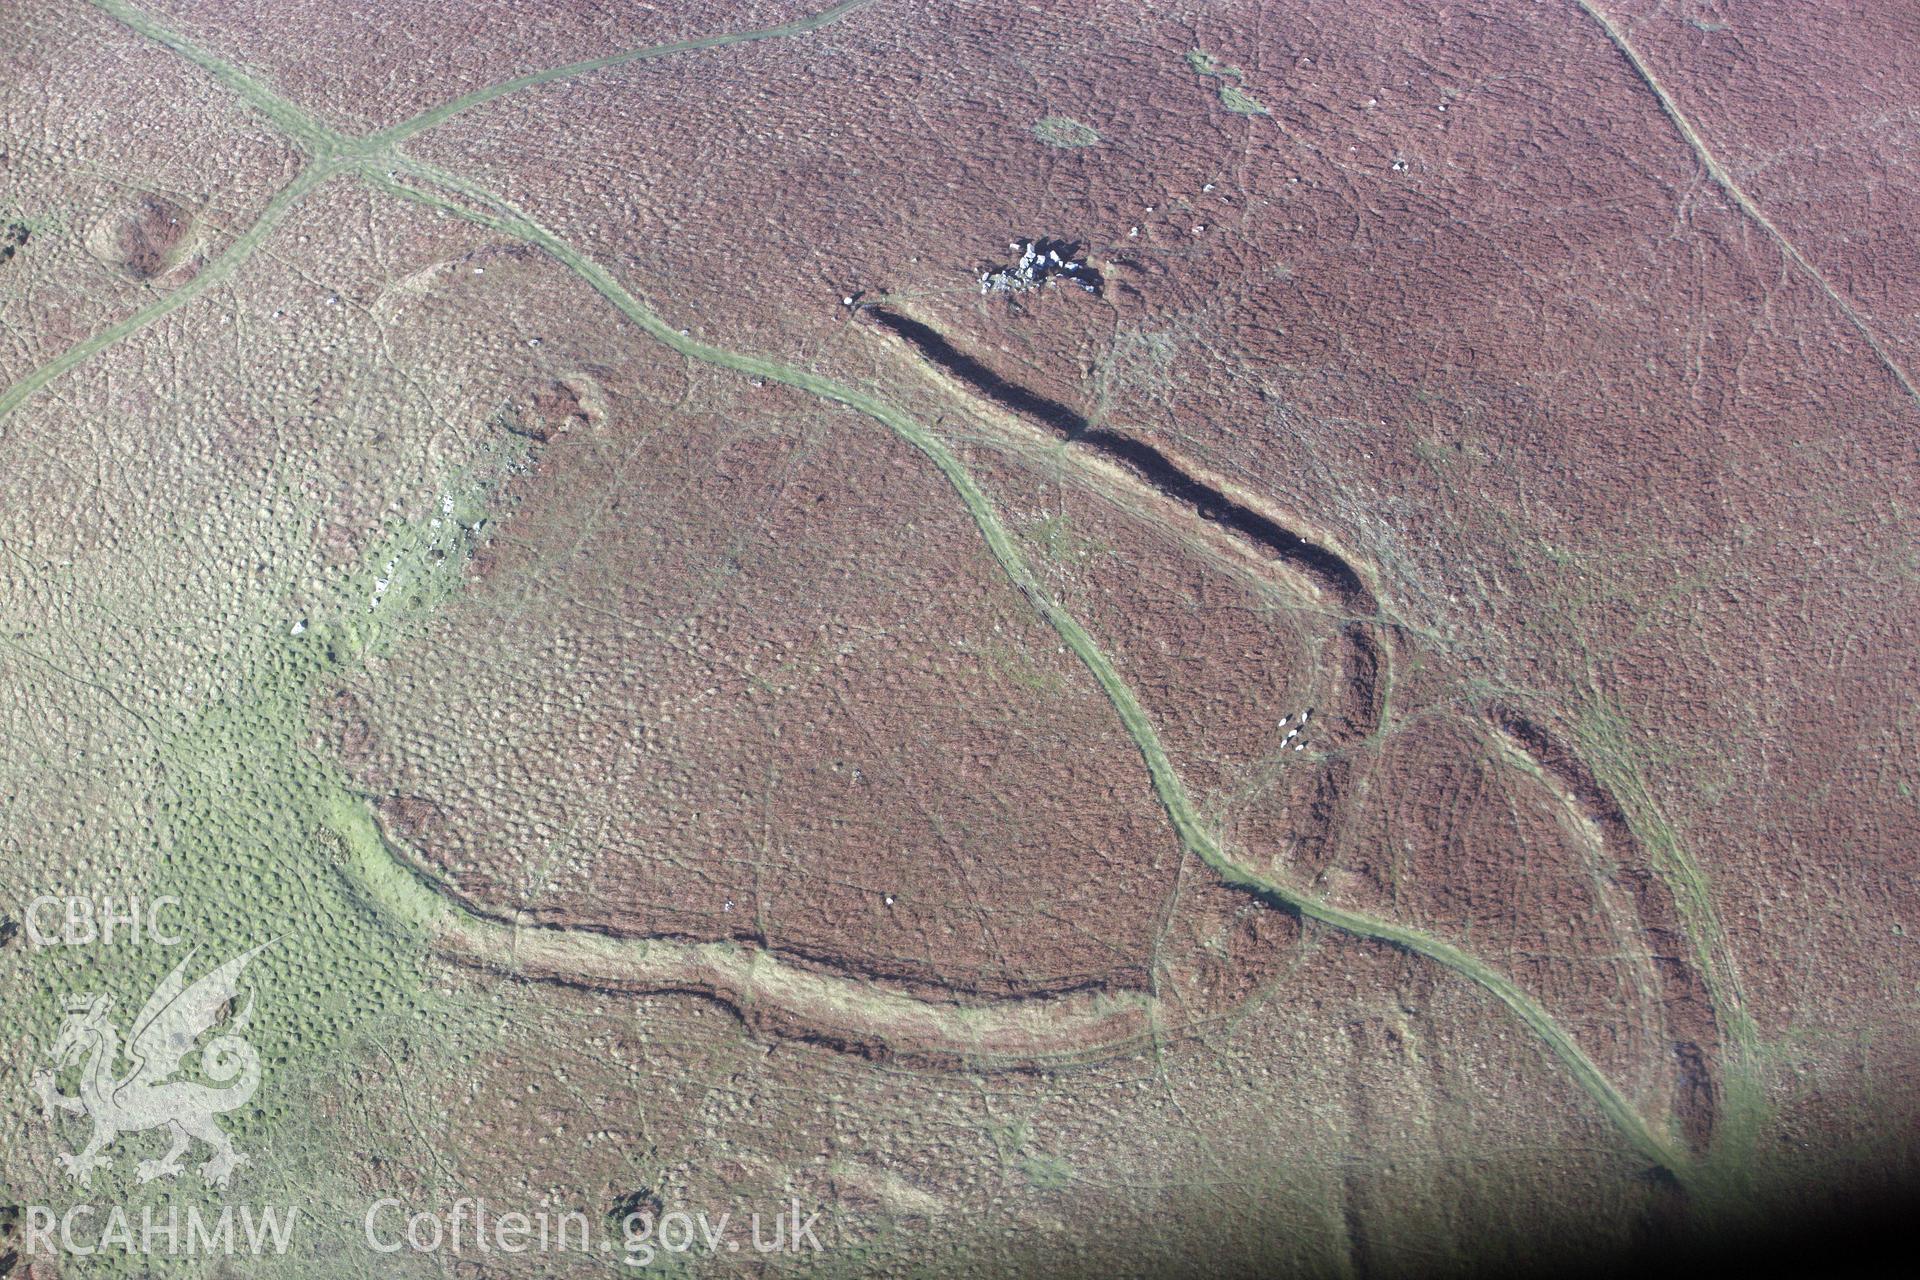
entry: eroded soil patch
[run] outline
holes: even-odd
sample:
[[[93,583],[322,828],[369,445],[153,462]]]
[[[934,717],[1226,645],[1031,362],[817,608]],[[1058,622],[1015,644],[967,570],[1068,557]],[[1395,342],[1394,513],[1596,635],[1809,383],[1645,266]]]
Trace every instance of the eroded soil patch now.
[[[198,271],[195,259],[197,216],[190,207],[164,195],[149,192],[106,214],[87,235],[87,248],[97,259],[138,281],[182,285]]]

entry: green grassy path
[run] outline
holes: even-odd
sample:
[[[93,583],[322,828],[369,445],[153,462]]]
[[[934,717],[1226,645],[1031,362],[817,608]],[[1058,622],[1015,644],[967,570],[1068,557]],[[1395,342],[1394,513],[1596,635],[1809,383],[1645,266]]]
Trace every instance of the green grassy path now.
[[[195,300],[209,288],[229,278],[250,258],[276,226],[312,191],[339,170],[336,164],[312,162],[268,203],[257,220],[228,247],[187,283],[149,303],[113,325],[85,339],[27,374],[0,395],[0,420],[49,383],[114,344]]]
[[[628,51],[519,76],[471,92],[366,138],[367,144],[384,149],[437,125],[466,110],[525,89],[574,78],[613,67],[685,53],[805,34],[835,22],[872,0],[843,0],[814,15],[785,24],[738,33],[725,33]]]
[[[200,68],[255,109],[314,159],[289,185],[281,189],[249,227],[191,281],[42,364],[0,394],[0,420],[51,382],[95,355],[193,300],[209,287],[230,277],[256,250],[289,211],[346,162],[396,161],[393,146],[468,109],[527,88],[567,80],[608,68],[694,51],[806,34],[846,17],[872,0],[845,0],[806,18],[776,26],[709,36],[632,50],[516,77],[476,90],[404,122],[363,138],[344,134],[329,127],[233,65],[201,49],[148,14],[120,0],[90,0],[96,6],[127,27]]]

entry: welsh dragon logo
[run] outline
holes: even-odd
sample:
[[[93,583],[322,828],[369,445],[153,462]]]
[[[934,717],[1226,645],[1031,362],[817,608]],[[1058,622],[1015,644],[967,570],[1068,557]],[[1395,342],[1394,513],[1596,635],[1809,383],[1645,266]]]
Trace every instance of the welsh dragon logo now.
[[[173,1145],[162,1158],[141,1161],[136,1172],[141,1183],[182,1173],[181,1159],[196,1139],[211,1149],[211,1157],[198,1168],[208,1186],[225,1187],[233,1169],[246,1160],[214,1119],[247,1103],[261,1080],[258,1055],[243,1037],[253,1008],[252,996],[224,1032],[207,1043],[198,1064],[211,1085],[175,1079],[188,1053],[233,1002],[242,972],[271,941],[234,958],[189,985],[185,973],[196,952],[190,952],[150,996],[132,1024],[125,1074],[117,1072],[122,1046],[117,1028],[107,1020],[114,1002],[110,996],[83,996],[67,1000],[68,1016],[49,1054],[61,1070],[81,1062],[78,1095],[58,1093],[54,1071],[39,1071],[33,1082],[52,1124],[56,1109],[92,1118],[94,1134],[83,1150],[58,1157],[78,1185],[86,1186],[119,1135],[166,1127]]]

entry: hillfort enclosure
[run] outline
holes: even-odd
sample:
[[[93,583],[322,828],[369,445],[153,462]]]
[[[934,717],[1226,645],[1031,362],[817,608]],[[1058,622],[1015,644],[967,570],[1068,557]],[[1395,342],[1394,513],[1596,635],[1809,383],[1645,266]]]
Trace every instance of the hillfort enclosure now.
[[[672,4],[422,0],[23,0],[0,7],[0,1278],[713,1276],[1559,1276],[1849,1258],[1901,1217],[1920,1173],[1918,457],[1914,19],[1897,4],[1526,2],[695,0]]]

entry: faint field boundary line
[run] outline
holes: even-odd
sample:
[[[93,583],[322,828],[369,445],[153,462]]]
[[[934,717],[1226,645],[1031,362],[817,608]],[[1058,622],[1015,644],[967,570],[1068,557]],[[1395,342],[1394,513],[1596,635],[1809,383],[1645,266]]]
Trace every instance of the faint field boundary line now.
[[[1744,190],[1714,154],[1623,29],[1605,10],[1591,0],[1574,0],[1582,12],[1602,29],[1612,45],[1653,97],[1714,183],[1773,241],[1780,252],[1827,296],[1916,406],[1920,406],[1920,388],[1859,312]],[[1690,930],[1707,936],[1694,938],[1707,962],[1702,971],[1717,1002],[1728,1012],[1727,1028],[1737,1044],[1751,1053],[1756,1038],[1735,963],[1721,932],[1704,871],[1663,823],[1656,823],[1657,830],[1646,833],[1650,849],[1670,864],[1659,871],[1675,890]],[[1630,787],[1620,788],[1624,797],[1639,800],[1636,822],[1645,820],[1653,805],[1644,785],[1629,767]]]
[[[1574,0],[1580,9],[1602,28],[1618,53],[1627,61],[1716,184],[1774,241],[1783,253],[1836,305],[1884,366],[1919,408],[1920,389],[1859,313],[1817,267],[1812,264],[1723,167],[1618,24],[1590,0]]]

